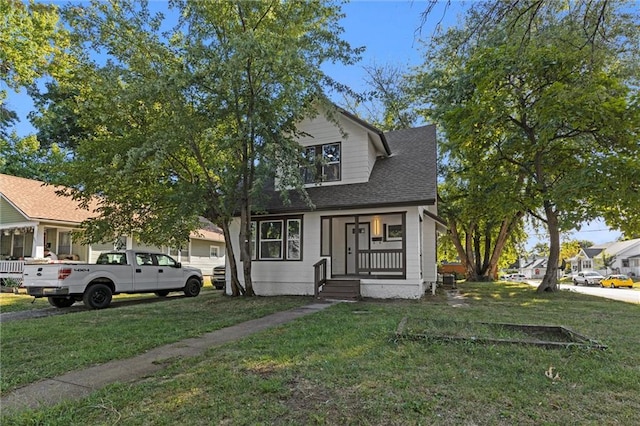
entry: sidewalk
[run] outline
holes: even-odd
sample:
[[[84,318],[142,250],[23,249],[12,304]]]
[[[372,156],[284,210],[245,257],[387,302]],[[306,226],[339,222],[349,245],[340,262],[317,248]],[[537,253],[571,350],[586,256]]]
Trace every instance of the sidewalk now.
[[[210,348],[243,338],[252,334],[322,310],[338,302],[321,302],[273,314],[208,333],[197,338],[191,338],[156,348],[132,358],[112,361],[82,370],[73,371],[66,374],[27,385],[0,397],[0,409],[5,413],[11,410],[33,409],[47,405],[52,405],[67,400],[82,398],[114,382],[133,382],[157,372],[177,357],[188,358],[200,355]]]

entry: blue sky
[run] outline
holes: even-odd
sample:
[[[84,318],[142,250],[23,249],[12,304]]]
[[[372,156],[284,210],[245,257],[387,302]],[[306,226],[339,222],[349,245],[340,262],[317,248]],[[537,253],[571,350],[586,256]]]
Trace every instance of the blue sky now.
[[[442,17],[442,25],[456,25],[458,15],[464,8],[466,2],[453,0],[445,14],[442,6],[437,8],[419,31],[422,20],[421,13],[427,8],[427,1],[412,0],[380,1],[355,1],[344,5],[343,10],[346,16],[342,22],[345,31],[342,36],[353,47],[365,46],[366,50],[360,63],[349,67],[339,66],[328,66],[324,69],[331,77],[357,91],[362,91],[366,89],[363,81],[366,75],[363,66],[393,64],[391,65],[410,68],[421,63],[423,42],[433,33],[434,27]],[[571,233],[571,238],[602,243],[616,240],[620,236],[620,232],[611,232],[603,222],[595,221],[582,227],[581,231]],[[25,115],[34,107],[26,95],[10,95],[8,101],[10,108],[18,111],[22,120],[16,130],[23,135],[33,131]],[[539,239],[546,240],[544,235],[536,236],[533,230],[527,247],[533,246]],[[62,5],[67,2],[55,2]]]

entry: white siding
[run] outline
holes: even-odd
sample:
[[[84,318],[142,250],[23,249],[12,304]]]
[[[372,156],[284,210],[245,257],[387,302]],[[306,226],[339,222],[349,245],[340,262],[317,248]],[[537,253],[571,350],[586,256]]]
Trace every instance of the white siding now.
[[[191,241],[191,250],[188,265],[194,267],[201,269],[203,275],[212,275],[214,266],[225,265],[225,248],[223,243],[193,239]],[[210,246],[218,246],[219,257],[210,258]]]
[[[346,135],[346,139],[338,127],[320,114],[317,118],[304,120],[297,128],[311,135],[298,140],[302,146],[309,146],[330,143],[341,142],[341,181],[321,183],[324,185],[335,185],[368,182],[371,166],[370,151],[368,133],[363,127],[343,118],[339,121]]]
[[[367,216],[406,211],[406,236],[407,252],[406,256],[407,274],[406,279],[361,279],[361,289],[363,297],[382,298],[418,298],[423,297],[427,283],[436,279],[435,250],[435,222],[428,215],[423,218],[423,234],[419,233],[419,219],[422,209],[417,207],[382,209],[305,213],[303,219],[303,261],[253,261],[252,272],[254,291],[259,295],[312,295],[314,291],[313,265],[320,259],[320,216],[343,215],[348,214],[361,215],[359,221],[365,221]],[[345,223],[354,221],[352,217],[334,217],[333,236],[334,245],[339,242],[344,248]],[[334,251],[332,260],[334,264],[328,270],[337,273],[344,270],[345,253]],[[238,260],[240,259],[238,245],[239,218],[235,218],[231,224],[231,234],[234,239],[234,252]],[[424,279],[420,276],[420,238],[423,239],[423,267]],[[242,264],[238,262],[241,283],[245,285],[241,272]],[[400,244],[395,241],[379,244]]]

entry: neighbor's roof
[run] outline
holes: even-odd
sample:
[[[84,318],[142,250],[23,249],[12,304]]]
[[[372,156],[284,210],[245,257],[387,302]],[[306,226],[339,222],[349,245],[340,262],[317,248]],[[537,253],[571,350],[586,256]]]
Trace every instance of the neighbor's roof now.
[[[91,203],[88,210],[80,208],[75,201],[68,197],[59,195],[55,192],[66,188],[61,186],[49,185],[44,182],[0,173],[0,194],[4,198],[24,215],[28,220],[51,221],[78,223],[95,216],[93,212],[98,206],[97,202]]]
[[[82,209],[72,198],[56,194],[56,191],[66,189],[62,186],[49,185],[44,182],[0,173],[0,195],[23,214],[27,220],[60,222],[78,224],[98,215],[94,212],[98,205],[97,201],[90,203],[90,210]],[[222,230],[212,223],[203,218],[200,221],[201,228],[191,233],[190,237],[204,240],[224,242]]]
[[[618,254],[623,252],[636,245],[640,245],[640,239],[630,239],[632,240],[621,241],[595,246],[590,247],[593,248],[602,248],[609,256]]]
[[[591,247],[589,248],[585,248],[583,249],[584,253],[588,256],[588,258],[592,259],[601,253],[604,249],[602,248],[595,248]]]
[[[215,241],[224,243],[224,237],[222,229],[208,220],[202,217],[199,218],[200,224],[200,229],[190,232],[190,238],[194,239],[198,239],[211,241]]]
[[[408,205],[435,205],[437,180],[436,171],[436,130],[434,124],[415,128],[388,132],[384,134],[391,152],[391,156],[377,159],[368,182],[340,185],[321,186],[307,188],[307,192],[314,204],[316,210],[337,210]],[[306,211],[311,210],[296,192],[291,191],[289,195],[291,201],[289,205],[283,205],[279,193],[272,190],[266,192],[269,198],[264,207],[268,213]]]

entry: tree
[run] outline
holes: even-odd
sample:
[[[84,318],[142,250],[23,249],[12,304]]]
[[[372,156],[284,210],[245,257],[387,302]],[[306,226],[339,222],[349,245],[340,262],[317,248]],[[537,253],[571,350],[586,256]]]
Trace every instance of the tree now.
[[[69,57],[64,53],[69,42],[67,33],[59,23],[58,6],[35,3],[33,0],[26,4],[18,0],[0,0],[0,59],[0,79],[8,88],[16,90],[33,85],[40,78],[47,75],[57,77],[65,75],[68,65]],[[9,137],[8,127],[18,119],[15,113],[4,104],[7,93],[3,88],[0,92],[0,137],[5,139]]]
[[[351,62],[359,53],[339,38],[339,7],[326,2],[223,2],[173,1],[180,20],[169,33],[162,32],[162,15],[152,15],[145,2],[112,1],[108,3],[93,2],[90,7],[70,6],[64,13],[81,45],[102,52],[108,59],[103,65],[84,57],[73,78],[58,82],[57,92],[65,96],[52,96],[45,101],[49,136],[67,132],[63,122],[52,117],[57,110],[71,113],[77,140],[74,157],[67,170],[73,197],[86,201],[98,193],[102,202],[100,216],[87,225],[86,237],[95,240],[112,239],[122,233],[136,233],[143,242],[181,244],[196,225],[196,217],[200,214],[221,225],[226,235],[228,260],[231,264],[233,294],[254,295],[251,279],[251,216],[255,195],[261,191],[264,180],[277,172],[281,186],[302,187],[298,170],[300,149],[296,141],[296,124],[305,116],[312,114],[323,100],[323,88],[330,82],[319,68],[325,60]],[[237,211],[241,218],[240,242],[245,287],[239,286],[228,223]]]
[[[510,193],[524,210],[545,223],[550,239],[547,271],[538,291],[556,290],[560,245],[560,230],[571,228],[582,221],[596,217],[601,209],[609,187],[617,187],[621,182],[604,182],[599,177],[600,167],[606,157],[619,154],[638,156],[637,132],[640,115],[632,88],[637,82],[637,26],[616,2],[605,2],[601,7],[588,9],[583,2],[564,10],[564,2],[540,1],[533,10],[526,5],[514,5],[494,27],[480,32],[472,32],[485,17],[472,10],[467,16],[464,29],[452,29],[440,39],[442,44],[428,56],[426,71],[422,75],[426,99],[434,107],[428,112],[443,123],[451,150],[470,161],[482,153],[503,165],[508,165],[512,178],[521,183],[519,189]],[[611,179],[631,180],[633,169],[620,172]],[[479,172],[486,166],[478,161],[475,170]]]
[[[31,135],[20,139],[14,132],[6,140],[0,139],[0,173],[1,173],[54,183],[59,182],[61,179],[59,172],[61,164],[64,162],[64,153],[55,144],[48,149],[43,149],[35,136]]]
[[[363,67],[366,73],[365,82],[370,89],[367,94],[359,94],[348,92],[344,94],[345,107],[353,113],[364,118],[379,129],[386,131],[404,129],[414,127],[418,119],[418,111],[412,103],[414,99],[411,95],[411,83],[409,78],[401,67],[392,65],[381,66],[375,64]]]
[[[475,158],[472,162],[468,162],[445,148],[441,152],[440,165],[443,175],[442,182],[439,186],[439,214],[447,220],[449,231],[448,237],[455,248],[459,259],[465,268],[467,279],[472,281],[485,280],[496,280],[498,276],[498,268],[505,249],[515,253],[515,247],[522,236],[523,223],[522,222],[523,212],[518,204],[510,201],[510,191],[514,190],[514,180],[506,173],[500,173],[491,166],[492,162],[490,158]],[[487,165],[483,172],[476,173],[471,163],[478,161]],[[503,267],[506,262],[502,260]]]

